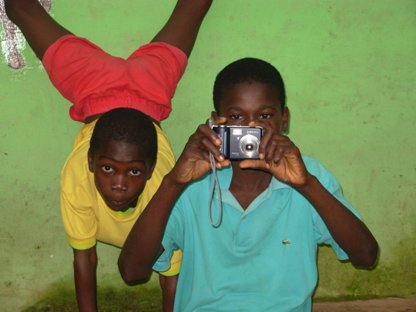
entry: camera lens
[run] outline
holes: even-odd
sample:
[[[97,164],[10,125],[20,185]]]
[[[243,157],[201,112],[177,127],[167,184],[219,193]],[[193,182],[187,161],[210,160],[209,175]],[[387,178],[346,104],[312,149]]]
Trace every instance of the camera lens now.
[[[247,134],[240,139],[240,152],[248,158],[252,158],[257,157],[258,153],[259,139],[253,135]]]
[[[245,149],[247,151],[252,151],[254,149],[254,145],[249,143],[250,144],[246,144]]]

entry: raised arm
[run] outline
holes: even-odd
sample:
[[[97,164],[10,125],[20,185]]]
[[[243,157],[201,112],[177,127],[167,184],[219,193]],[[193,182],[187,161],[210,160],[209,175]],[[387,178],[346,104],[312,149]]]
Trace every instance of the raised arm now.
[[[120,254],[118,263],[120,272],[123,279],[126,283],[131,285],[145,282],[149,279],[152,272],[152,267],[154,263],[163,250],[161,244],[166,225],[172,208],[184,188],[191,182],[205,175],[210,169],[210,164],[208,151],[212,152],[216,159],[218,167],[229,165],[229,161],[223,159],[219,151],[219,147],[220,141],[216,134],[206,125],[201,125],[195,133],[190,138],[177,162],[171,172],[165,176],[158,190],[153,197],[142,214],[136,222],[129,234]]]
[[[332,236],[338,244],[347,254],[352,264],[357,267],[366,268],[371,268],[376,264],[378,253],[378,244],[374,237],[366,225],[338,200],[321,184],[317,178],[308,172],[303,161],[299,150],[295,144],[286,136],[275,134],[271,131],[266,131],[260,146],[260,150],[264,155],[263,160],[248,160],[241,162],[240,168],[256,168],[267,170],[278,179],[290,185],[305,197],[314,207],[325,223]]]
[[[315,208],[324,221],[333,237],[338,244],[348,255],[352,264],[357,267],[370,269],[376,264],[378,253],[378,245],[373,235],[364,223],[360,220],[348,209],[322,186],[316,177],[308,174],[305,183],[297,188],[300,193],[304,195]]]
[[[180,49],[189,57],[193,47],[201,24],[212,3],[212,0],[178,0],[176,5],[169,19],[157,35],[153,38],[152,42],[165,42],[174,46]]]
[[[19,27],[32,49],[40,60],[43,56],[48,47],[58,39],[65,35],[70,34],[71,33],[55,21],[45,10],[37,0],[5,0],[5,9],[9,19]]]

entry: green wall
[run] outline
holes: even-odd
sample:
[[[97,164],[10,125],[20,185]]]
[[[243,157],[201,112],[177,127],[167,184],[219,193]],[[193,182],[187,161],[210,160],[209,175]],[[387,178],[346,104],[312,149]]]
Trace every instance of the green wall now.
[[[190,133],[209,116],[211,109],[211,89],[215,75],[224,65],[245,55],[267,59],[280,69],[286,81],[291,118],[290,136],[303,152],[319,159],[339,178],[347,196],[359,211],[379,242],[381,249],[379,265],[374,271],[355,270],[351,265],[338,262],[330,249],[321,247],[319,257],[320,283],[315,297],[324,298],[382,296],[416,294],[416,215],[415,202],[416,160],[415,92],[416,78],[416,0],[347,1],[215,0],[195,47],[186,72],[174,98],[174,111],[163,125],[171,139],[176,155],[180,152]],[[0,59],[0,162],[2,166],[0,173],[0,303],[3,311],[15,311],[34,302],[56,285],[72,285],[72,253],[65,240],[59,213],[59,173],[79,125],[67,117],[68,104],[51,86],[41,65],[27,47],[23,52],[27,66],[19,71],[9,68],[4,59]],[[125,57],[138,45],[151,39],[170,13],[175,1],[167,1],[53,0],[52,15],[74,33],[89,38],[110,52]],[[123,287],[116,269],[117,250],[100,244],[99,283]]]

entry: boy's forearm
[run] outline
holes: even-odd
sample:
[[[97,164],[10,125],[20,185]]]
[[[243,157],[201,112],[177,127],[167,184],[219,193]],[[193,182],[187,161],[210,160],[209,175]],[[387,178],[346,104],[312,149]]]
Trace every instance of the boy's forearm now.
[[[81,278],[79,271],[75,270],[76,290],[76,294],[78,309],[81,312],[86,311],[84,312],[97,311],[96,281],[96,277],[94,272],[94,275],[89,277],[83,276]]]
[[[124,281],[128,284],[134,284],[147,282],[152,272],[152,266],[162,251],[161,243],[168,219],[175,202],[186,185],[177,183],[172,179],[169,173],[164,178],[159,188],[131,230],[127,238],[120,254],[118,264],[120,273]]]
[[[316,177],[308,174],[307,183],[302,187],[297,189],[315,208],[324,221],[334,239],[348,255],[352,263],[358,267],[373,267],[377,259],[378,251],[378,245],[374,237],[364,223],[360,220],[348,209],[323,187]]]
[[[86,250],[74,250],[74,274],[76,294],[77,301],[79,312],[84,312],[97,311],[96,280],[96,271],[97,263],[96,250],[94,246],[93,248]]]

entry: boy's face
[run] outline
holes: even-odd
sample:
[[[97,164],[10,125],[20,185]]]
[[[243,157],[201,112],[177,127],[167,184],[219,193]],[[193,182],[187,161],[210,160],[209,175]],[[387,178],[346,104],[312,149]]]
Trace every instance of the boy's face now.
[[[101,148],[93,154],[89,151],[88,158],[89,170],[94,173],[95,184],[99,192],[106,203],[113,211],[124,211],[131,207],[135,207],[138,197],[142,192],[148,179],[151,177],[154,167],[144,156],[140,149],[137,145],[111,140]]]
[[[271,85],[258,82],[243,82],[231,86],[224,91],[219,103],[219,108],[218,115],[227,118],[227,125],[237,125],[246,126],[251,122],[255,122],[255,125],[266,127],[279,134],[283,131],[287,131],[289,115],[287,108],[281,111],[281,104],[276,90]]]

